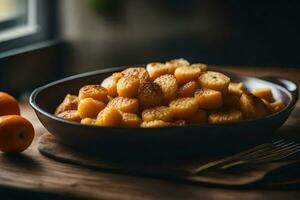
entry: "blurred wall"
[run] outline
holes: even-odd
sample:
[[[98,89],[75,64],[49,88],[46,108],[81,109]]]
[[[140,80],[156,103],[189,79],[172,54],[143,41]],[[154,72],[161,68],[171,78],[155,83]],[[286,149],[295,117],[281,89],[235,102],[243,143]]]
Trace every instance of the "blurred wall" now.
[[[195,12],[192,7],[187,6],[186,10],[178,11],[184,13],[168,12],[168,5],[163,7],[160,3],[153,3],[152,1],[134,0],[126,1],[117,16],[102,16],[92,9],[88,1],[83,1],[63,0],[61,10],[61,26],[63,37],[68,41],[71,46],[71,64],[76,72],[94,69],[101,67],[143,63],[155,60],[167,59],[175,57],[182,57],[191,58],[195,54],[193,45],[194,39],[201,38],[204,46],[210,46],[206,43],[213,43],[217,45],[219,41],[210,41],[217,40],[221,41],[225,39],[230,27],[226,26],[226,22],[224,16],[216,17],[218,13],[225,12],[213,1],[201,3],[199,12]],[[216,31],[222,27],[223,35]],[[186,42],[190,37],[191,39]]]
[[[91,5],[91,1],[62,0],[60,12],[62,37],[68,42],[70,49],[68,68],[70,73],[74,73],[112,66],[144,63],[152,61],[159,61],[177,57],[183,57],[195,62],[207,62],[213,64],[238,65],[259,65],[300,66],[300,61],[298,57],[299,44],[298,33],[300,35],[298,9],[300,4],[296,1],[287,3],[281,0],[272,3],[268,2],[254,1],[249,2],[230,0],[225,2],[220,0],[201,1],[191,0],[182,1],[168,0],[155,1],[139,0],[118,1],[118,5],[113,11],[105,13],[99,13]]]

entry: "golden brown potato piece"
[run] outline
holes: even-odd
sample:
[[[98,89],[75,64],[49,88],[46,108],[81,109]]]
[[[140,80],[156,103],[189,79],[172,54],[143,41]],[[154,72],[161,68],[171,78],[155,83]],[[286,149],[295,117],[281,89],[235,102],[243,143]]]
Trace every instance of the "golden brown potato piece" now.
[[[187,123],[192,124],[203,124],[207,122],[207,114],[205,110],[202,110],[200,109],[198,110],[193,114],[186,119]]]
[[[89,118],[85,118],[83,119],[82,119],[80,123],[82,124],[89,125],[95,125],[96,121],[96,119]]]
[[[119,127],[123,125],[123,119],[120,111],[117,109],[113,107],[107,107],[104,109],[98,114],[97,119],[95,123],[95,125],[109,127]]]
[[[192,114],[196,113],[199,108],[199,107],[198,103],[196,99],[192,97],[188,97],[184,98],[179,98],[172,101],[169,106],[174,116],[174,118],[179,119],[185,119],[192,115]]]
[[[206,64],[200,63],[196,63],[191,65],[193,67],[198,67],[201,71],[202,72],[208,71],[207,70],[208,66]]]
[[[143,128],[157,128],[166,127],[175,126],[175,124],[169,122],[165,122],[161,120],[155,120],[151,121],[146,121],[142,122],[140,126]]]
[[[110,76],[106,78],[102,81],[101,86],[105,88],[107,91],[109,96],[112,97],[116,97],[118,95],[117,90],[117,81],[114,81],[116,80],[112,77],[114,76]]]
[[[257,89],[253,89],[251,92],[253,95],[265,100],[270,103],[271,102],[275,101],[274,100],[272,92],[273,91],[269,88],[255,88]]]
[[[160,107],[155,107],[147,109],[142,112],[142,119],[145,121],[162,120],[166,122],[172,122],[173,120],[173,114],[170,108],[165,106],[158,106]]]
[[[166,66],[168,69],[168,73],[170,74],[174,74],[174,73],[176,69],[176,68],[184,66],[188,66],[191,64],[188,61],[182,58],[178,59],[174,59],[166,62]]]
[[[118,82],[123,76],[124,75],[120,72],[116,72],[112,74],[112,79],[116,82]]]
[[[138,99],[134,98],[121,97],[117,97],[113,99],[107,104],[107,107],[112,107],[116,108],[121,111],[124,112],[128,113],[132,113],[137,114],[139,109],[139,104]]]
[[[223,105],[222,94],[221,92],[214,90],[203,88],[199,89],[195,92],[195,98],[198,102],[199,106],[199,108],[204,109],[215,109],[219,108]]]
[[[146,66],[147,72],[148,70],[149,75],[152,79],[153,80],[159,77],[160,76],[161,76],[168,73],[168,69],[165,64],[161,63],[150,63]]]
[[[238,121],[242,120],[243,116],[241,111],[236,109],[221,109],[223,110],[214,111],[209,115],[208,119],[209,123],[225,123]]]
[[[96,117],[101,110],[103,110],[106,106],[103,102],[96,100],[92,98],[87,98],[80,100],[78,107],[78,114],[79,114],[81,118],[96,118]]]
[[[140,82],[138,78],[135,76],[123,76],[117,83],[117,92],[119,96],[123,97],[127,97],[132,98],[137,96],[137,94]]]
[[[74,95],[67,94],[64,99],[62,103],[56,108],[55,115],[57,115],[65,111],[70,110],[77,110],[78,104],[78,97]]]
[[[240,104],[243,115],[245,118],[252,119],[263,117],[267,115],[268,114],[268,110],[266,105],[265,104],[261,99],[257,97],[252,94],[248,93],[243,93],[241,97],[240,98]]]
[[[161,89],[159,85],[155,83],[150,82],[146,82],[139,88],[138,92],[138,96],[140,108],[142,110],[152,107],[158,106],[162,105],[163,101],[163,94]]]
[[[177,95],[178,86],[176,80],[175,76],[173,75],[168,74],[160,76],[156,79],[155,79],[154,83],[156,83],[161,88],[163,99],[165,104],[169,104],[169,102],[175,99]]]
[[[81,119],[77,111],[78,110],[67,110],[65,111],[64,111],[58,114],[57,117],[62,118],[66,120],[78,122],[80,122]]]
[[[177,126],[183,126],[187,123],[186,122],[185,120],[178,120],[173,123],[174,124]]]
[[[191,81],[181,86],[178,90],[178,96],[181,97],[193,97],[195,92],[199,87],[197,82],[195,81]]]
[[[231,83],[233,82],[229,83],[228,89],[228,93],[231,94],[236,95],[240,97],[242,94],[243,93],[247,92],[246,91],[246,89],[244,83],[240,82],[241,83]]]
[[[223,103],[224,107],[229,108],[234,108],[239,109],[240,107],[240,100],[239,96],[232,94],[229,93],[223,96]]]
[[[194,80],[197,80],[199,76],[201,71],[200,68],[196,67],[188,66],[182,66],[184,67],[179,67],[175,70],[174,74],[179,85],[181,85]]]
[[[267,102],[265,102],[268,108],[268,109],[271,113],[275,113],[278,112],[284,108],[285,106],[283,102],[279,100],[276,101],[271,103]]]
[[[96,100],[101,101],[105,103],[109,102],[108,101],[108,92],[105,88],[100,85],[84,85],[79,91],[79,100],[81,100],[87,98],[92,98]]]
[[[226,94],[228,90],[228,87],[230,82],[230,78],[223,74],[218,72],[211,71],[207,71],[199,76],[199,83],[200,87],[205,88],[216,90],[221,92],[224,94]]]
[[[123,76],[133,76],[137,77],[140,81],[140,87],[143,83],[148,82],[151,80],[151,79],[146,69],[142,67],[136,67],[134,68],[128,68],[124,70],[121,72]]]
[[[122,112],[121,114],[123,119],[123,126],[128,127],[134,128],[135,127],[140,127],[140,125],[142,122],[141,118],[138,115],[130,113],[126,113]]]
[[[114,97],[108,96],[108,101],[112,101],[110,100],[114,99]]]

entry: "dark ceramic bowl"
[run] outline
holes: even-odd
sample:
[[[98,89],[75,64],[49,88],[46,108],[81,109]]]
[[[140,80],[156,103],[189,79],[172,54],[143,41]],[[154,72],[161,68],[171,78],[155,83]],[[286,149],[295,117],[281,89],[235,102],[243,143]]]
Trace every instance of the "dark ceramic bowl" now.
[[[283,101],[286,106],[283,110],[279,112],[260,119],[250,120],[246,120],[238,122],[222,124],[188,125],[181,127],[155,128],[151,129],[114,127],[102,127],[82,125],[79,123],[67,121],[59,118],[53,115],[55,109],[63,99],[67,93],[73,94],[77,94],[79,89],[84,85],[101,83],[102,80],[114,72],[122,70],[124,67],[120,68],[111,68],[77,75],[54,82],[38,88],[32,92],[30,99],[30,103],[42,123],[50,133],[54,135],[61,143],[73,146],[77,148],[87,148],[110,155],[133,156],[137,155],[142,157],[149,156],[167,157],[172,156],[178,157],[189,155],[193,155],[202,156],[216,154],[224,154],[236,152],[262,142],[271,137],[275,130],[279,128],[288,118],[296,103],[298,98],[298,90],[296,84],[288,80],[282,78],[266,77],[258,78],[243,76],[229,72],[224,71],[219,68],[213,68],[213,70],[220,71],[228,75],[235,81],[243,81],[249,90],[260,87],[267,87],[272,89],[275,99]]]

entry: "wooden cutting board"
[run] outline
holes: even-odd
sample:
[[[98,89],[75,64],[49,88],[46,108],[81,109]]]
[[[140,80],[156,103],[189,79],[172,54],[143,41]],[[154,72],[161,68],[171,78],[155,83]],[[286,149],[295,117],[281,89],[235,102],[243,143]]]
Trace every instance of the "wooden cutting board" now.
[[[274,175],[276,171],[287,165],[299,165],[300,160],[293,160],[253,166],[242,170],[239,168],[235,170],[213,171],[203,172],[197,175],[192,175],[189,171],[209,161],[202,160],[198,160],[179,162],[154,163],[134,162],[129,162],[109,160],[103,158],[97,154],[93,154],[78,150],[71,147],[60,144],[51,134],[45,133],[40,138],[38,146],[39,151],[44,155],[59,162],[63,162],[77,165],[89,168],[117,173],[126,173],[138,175],[147,176],[170,179],[176,179],[186,181],[224,186],[247,186],[256,184],[272,186],[272,181],[271,177],[267,177],[270,173]],[[296,174],[297,174],[300,179],[300,174],[295,173],[294,175],[288,174],[288,176],[294,179]],[[280,182],[278,180],[275,185],[280,186]],[[264,181],[266,177],[269,181]]]

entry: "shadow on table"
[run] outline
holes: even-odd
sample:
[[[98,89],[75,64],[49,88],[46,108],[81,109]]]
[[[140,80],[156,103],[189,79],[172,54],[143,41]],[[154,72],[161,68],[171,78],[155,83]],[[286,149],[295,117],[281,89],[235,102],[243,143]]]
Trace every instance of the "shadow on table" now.
[[[3,153],[1,156],[1,160],[4,162],[8,163],[21,170],[25,170],[36,171],[42,171],[43,169],[42,165],[38,162],[29,156],[25,154],[11,154]]]

